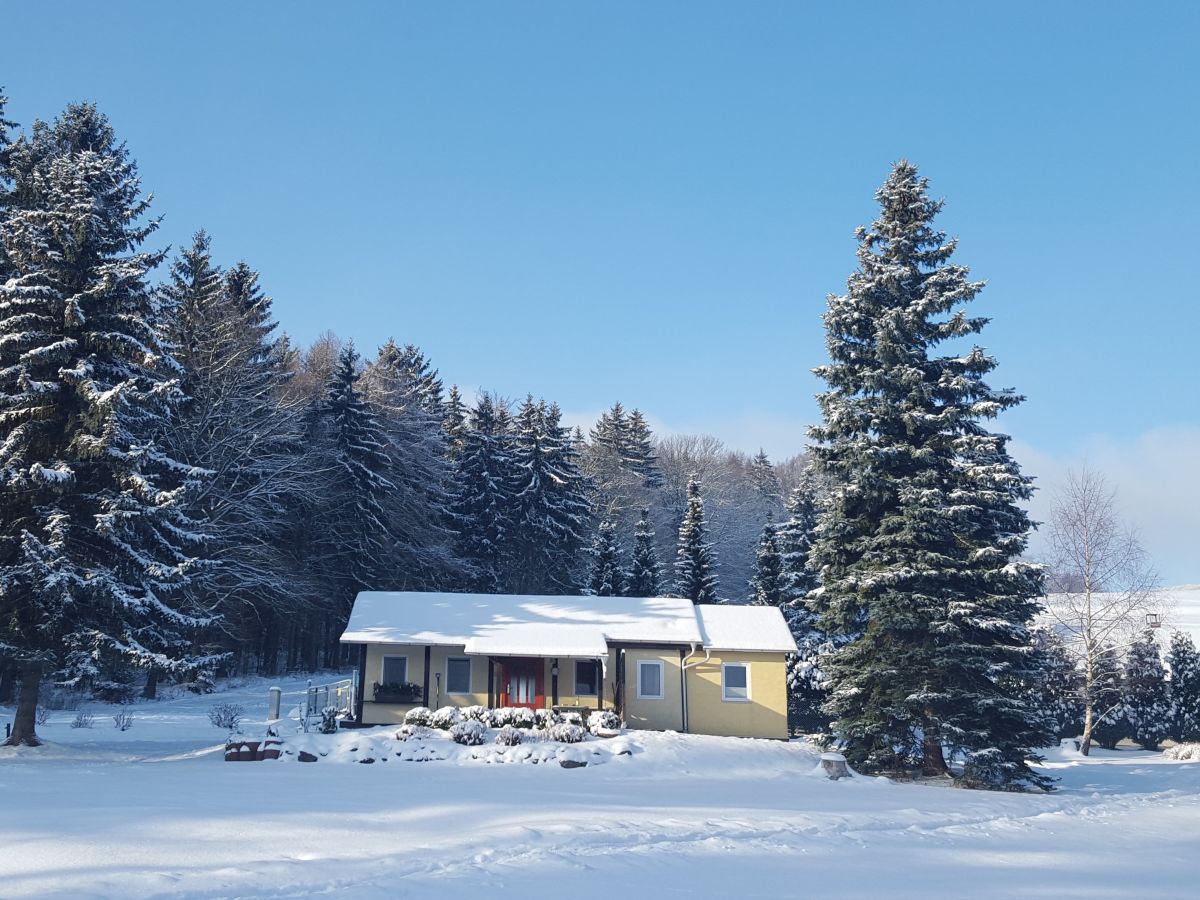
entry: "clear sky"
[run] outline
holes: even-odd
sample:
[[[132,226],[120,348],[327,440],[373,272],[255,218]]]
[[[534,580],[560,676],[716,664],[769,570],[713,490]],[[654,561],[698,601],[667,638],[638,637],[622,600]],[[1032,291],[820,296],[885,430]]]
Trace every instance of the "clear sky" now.
[[[1002,361],[993,383],[1018,388],[1030,400],[1001,423],[1044,490],[1033,511],[1040,514],[1064,468],[1086,461],[1108,472],[1168,582],[1200,581],[1200,401],[1198,390],[1200,179],[1200,4],[1039,3],[344,3],[25,3],[6,6],[0,80],[11,97],[10,119],[50,118],[72,99],[97,99],[137,158],[163,224],[161,241],[177,246],[204,226],[223,262],[244,258],[261,270],[284,329],[303,342],[330,328],[370,352],[388,335],[423,346],[448,382],[514,395],[545,394],[582,422],[616,400],[644,409],[661,430],[713,432],[732,446],[782,457],[801,450],[819,385],[808,370],[825,358],[820,316],[827,293],[841,290],[854,264],[853,227],[874,217],[872,193],[897,158],[913,159],[947,203],[942,226],[960,239],[959,259],[990,284],[974,308],[995,318],[982,341]]]

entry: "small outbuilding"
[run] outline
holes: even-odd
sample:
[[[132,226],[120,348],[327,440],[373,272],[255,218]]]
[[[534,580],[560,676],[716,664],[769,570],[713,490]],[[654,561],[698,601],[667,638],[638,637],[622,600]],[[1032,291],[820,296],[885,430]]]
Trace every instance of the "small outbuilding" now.
[[[341,642],[358,648],[356,720],[365,725],[398,723],[415,706],[454,706],[521,707],[575,711],[614,710],[627,727],[758,738],[787,739],[786,657],[798,649],[780,611],[772,606],[694,605],[688,599],[657,597],[530,596],[416,592],[360,592]]]

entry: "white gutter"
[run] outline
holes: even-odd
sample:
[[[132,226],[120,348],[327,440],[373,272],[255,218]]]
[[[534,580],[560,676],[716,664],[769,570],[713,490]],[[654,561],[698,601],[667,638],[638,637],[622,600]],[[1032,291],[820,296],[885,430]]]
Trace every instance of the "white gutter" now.
[[[705,648],[705,657],[701,660],[697,660],[689,664],[687,660],[696,653],[697,647],[694,642],[689,644],[689,652],[681,661],[682,723],[682,729],[684,733],[688,733],[688,714],[686,670],[709,661],[711,657],[711,648]]]

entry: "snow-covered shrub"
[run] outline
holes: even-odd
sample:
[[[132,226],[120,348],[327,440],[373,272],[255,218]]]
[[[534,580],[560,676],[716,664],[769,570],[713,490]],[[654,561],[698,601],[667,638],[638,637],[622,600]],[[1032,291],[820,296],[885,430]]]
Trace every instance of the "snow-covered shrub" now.
[[[548,737],[552,740],[564,743],[579,743],[583,741],[586,733],[584,728],[580,725],[565,723],[561,723],[550,727],[547,732]]]
[[[591,732],[595,733],[601,730],[615,730],[620,728],[620,720],[616,713],[610,710],[601,710],[589,714],[587,725]]]
[[[433,727],[442,730],[449,730],[462,719],[458,708],[447,706],[440,708],[432,713],[429,724]]]
[[[406,725],[423,726],[428,726],[431,724],[432,712],[428,707],[420,706],[406,712],[404,719]]]
[[[531,729],[535,728],[537,724],[537,719],[535,711],[531,709],[522,707],[512,709],[512,723],[516,728]]]
[[[474,720],[486,724],[490,723],[490,710],[484,706],[478,705],[472,705],[464,708],[460,711],[463,719]]]
[[[209,708],[208,715],[211,724],[215,727],[232,732],[237,731],[244,716],[244,707],[238,704],[226,703],[218,703]]]
[[[123,732],[131,728],[134,721],[132,713],[123,706],[119,713],[113,716],[114,727]]]
[[[1164,756],[1168,759],[1180,761],[1200,761],[1200,743],[1181,743],[1167,748],[1164,752]]]
[[[474,720],[465,720],[454,724],[450,729],[450,736],[456,743],[468,746],[475,746],[484,744],[486,729],[481,722]]]
[[[540,709],[535,711],[536,727],[540,729],[548,728],[553,725],[562,723],[564,719],[562,714],[556,711],[547,709]]]
[[[584,725],[584,719],[582,714],[578,712],[566,712],[562,714],[561,719],[564,723],[582,726]]]
[[[396,740],[405,741],[412,739],[423,739],[431,736],[432,731],[428,726],[410,724],[401,725],[396,734]]]
[[[46,706],[38,705],[35,710],[35,724],[38,726],[45,726],[48,722],[50,711]]]
[[[515,746],[521,744],[523,740],[523,735],[522,731],[515,728],[511,725],[505,725],[499,731],[495,739],[496,744],[504,746]]]
[[[71,723],[71,728],[92,728],[94,721],[94,715],[82,712],[78,712]]]
[[[338,719],[339,709],[335,706],[328,706],[321,710],[321,720],[318,731],[322,734],[335,734],[338,730]]]

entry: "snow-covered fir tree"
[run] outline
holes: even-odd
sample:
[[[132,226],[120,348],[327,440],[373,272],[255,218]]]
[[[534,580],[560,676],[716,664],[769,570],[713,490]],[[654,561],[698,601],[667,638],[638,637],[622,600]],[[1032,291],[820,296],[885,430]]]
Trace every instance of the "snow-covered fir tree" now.
[[[1172,636],[1167,656],[1167,665],[1170,671],[1170,726],[1168,734],[1175,742],[1191,742],[1200,741],[1200,655],[1189,632],[1175,631]]]
[[[750,580],[751,604],[781,607],[786,603],[786,584],[782,567],[782,561],[777,536],[777,526],[772,522],[767,522],[763,529],[756,553],[754,574]]]
[[[750,481],[755,491],[762,497],[772,501],[782,502],[782,489],[780,480],[767,454],[761,449],[750,461],[749,472]]]
[[[852,764],[870,770],[921,769],[929,773],[948,773],[946,749],[962,754],[964,783],[1001,788],[1048,787],[1050,780],[1029,768],[1032,749],[1045,743],[1040,718],[1013,684],[1037,678],[1028,627],[1043,587],[1039,568],[1021,561],[1031,524],[1021,505],[1033,487],[1007,452],[1007,437],[987,431],[981,423],[1022,401],[1013,391],[991,389],[983,379],[997,363],[980,348],[937,355],[937,346],[979,333],[988,320],[967,315],[963,308],[983,287],[968,279],[967,269],[950,261],[956,245],[932,226],[942,203],[931,199],[915,167],[902,160],[876,194],[882,212],[870,228],[859,228],[858,266],[844,295],[831,297],[824,317],[830,363],[815,370],[829,387],[819,398],[824,422],[811,430],[815,470],[834,484],[811,554],[823,584],[814,596],[825,630],[851,638],[827,664],[835,732]]]
[[[1157,643],[1150,639],[1143,639],[1133,643],[1127,653],[1124,665],[1124,711],[1132,739],[1146,750],[1157,750],[1162,740],[1168,736],[1170,711],[1166,675]]]
[[[471,584],[481,592],[500,592],[504,574],[503,567],[505,549],[509,545],[514,491],[512,436],[509,432],[510,420],[506,406],[488,393],[482,393],[470,413],[469,425],[462,434],[462,449],[455,461],[455,493],[453,508],[458,534],[458,552],[476,571]]]
[[[649,509],[644,507],[635,528],[628,588],[628,595],[635,597],[650,597],[657,596],[661,589],[660,563],[655,544],[655,535],[649,520]]]
[[[1114,749],[1123,738],[1130,736],[1130,724],[1126,715],[1124,692],[1123,663],[1119,652],[1116,647],[1106,646],[1095,658],[1096,671],[1090,691],[1085,687],[1084,698],[1091,697],[1096,723],[1092,732],[1093,742],[1106,749]]]
[[[456,460],[461,453],[464,445],[464,438],[467,428],[467,413],[461,394],[457,385],[451,385],[445,401],[445,414],[443,420],[443,429],[445,433],[447,442],[447,455],[450,460]]]
[[[679,532],[675,565],[676,589],[678,596],[690,599],[696,604],[717,602],[717,579],[714,569],[713,551],[707,540],[703,501],[699,483],[693,480],[688,483],[688,504]]]
[[[630,413],[625,423],[621,454],[624,462],[624,466],[642,478],[643,487],[650,490],[660,487],[663,481],[653,446],[652,433],[641,411],[635,407]]]
[[[448,435],[444,429],[445,412],[440,379],[420,350],[410,344],[402,347],[389,339],[365,369],[360,380],[361,390],[386,433],[390,480],[393,485],[386,508],[391,532],[394,538],[388,584],[400,590],[428,590],[462,582],[467,575],[453,549],[455,539],[452,527],[452,469],[447,450]]]
[[[186,516],[187,495],[204,474],[163,451],[160,441],[173,405],[182,399],[177,380],[180,368],[162,346],[159,308],[146,281],[163,254],[139,249],[158,223],[143,221],[149,202],[142,197],[136,166],[94,104],[71,105],[53,125],[38,123],[6,152],[5,183],[19,182],[20,194],[7,193],[0,231],[10,278],[0,286],[0,525],[0,648],[22,671],[22,687],[9,744],[37,744],[34,715],[43,673],[70,684],[94,684],[118,667],[152,668],[179,675],[213,666],[218,659],[192,651],[192,635],[213,621],[183,590],[200,566],[205,527]]]
[[[212,259],[209,236],[200,231],[173,262],[166,284],[158,292],[173,353],[183,367],[182,386],[187,400],[175,407],[164,441],[174,455],[186,458],[210,473],[189,498],[189,510],[209,524],[208,558],[215,563],[189,586],[198,601],[214,599],[223,616],[222,628],[211,640],[238,655],[235,664],[242,665],[247,654],[261,658],[261,669],[274,672],[283,622],[314,592],[278,538],[286,526],[287,497],[312,490],[312,481],[321,475],[301,440],[300,403],[285,398],[282,389],[289,379],[285,343],[275,335],[270,301],[258,285],[258,274],[242,261],[222,275]],[[154,695],[157,673],[151,672],[144,695]]]
[[[625,596],[627,581],[627,575],[622,564],[621,551],[616,535],[613,523],[607,521],[601,523],[597,531],[591,550],[592,563],[588,584],[588,593],[597,596]]]
[[[1042,715],[1051,734],[1058,739],[1075,737],[1082,732],[1084,708],[1082,696],[1083,682],[1073,658],[1067,651],[1060,636],[1047,628],[1037,628],[1032,631],[1035,651],[1039,657],[1038,668],[1042,673],[1042,679],[1027,685],[1031,705]]]
[[[360,358],[352,344],[347,344],[339,355],[337,367],[330,378],[323,419],[333,469],[332,508],[322,517],[327,556],[331,562],[337,588],[336,608],[348,615],[351,603],[359,591],[377,589],[392,583],[395,578],[394,551],[396,540],[389,512],[396,486],[392,478],[392,462],[388,454],[388,437],[382,422],[367,402],[359,385]]]
[[[518,411],[512,448],[513,495],[510,514],[511,530],[506,550],[507,589],[514,593],[545,594],[569,593],[576,589],[575,579],[585,545],[590,513],[584,485],[568,430],[561,425],[561,412],[556,405],[534,400],[529,395]]]

